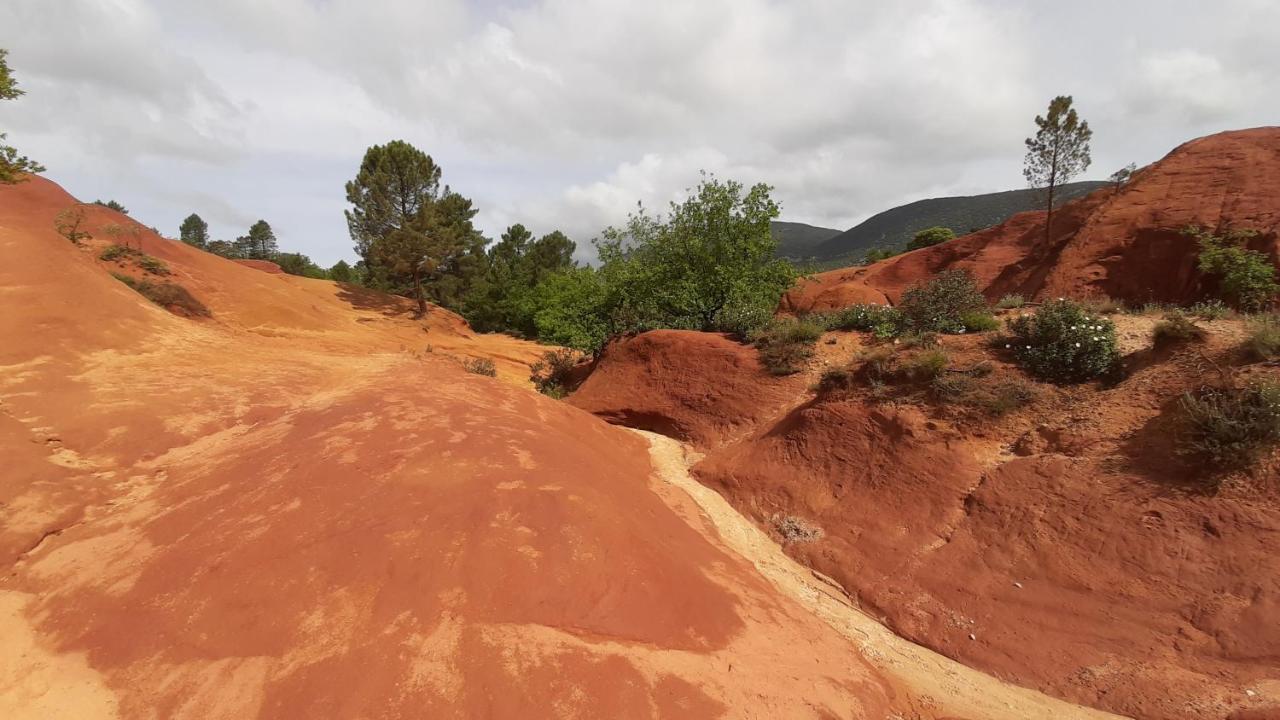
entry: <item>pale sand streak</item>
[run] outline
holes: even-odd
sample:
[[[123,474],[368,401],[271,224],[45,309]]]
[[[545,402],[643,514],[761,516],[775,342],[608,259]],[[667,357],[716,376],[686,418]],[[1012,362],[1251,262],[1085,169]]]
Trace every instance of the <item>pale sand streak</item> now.
[[[749,520],[738,513],[720,494],[696,481],[688,471],[696,457],[681,443],[668,437],[633,429],[649,441],[652,461],[657,477],[689,494],[719,533],[721,541],[731,551],[752,563],[758,571],[784,594],[795,599],[853,643],[872,664],[902,684],[916,697],[929,697],[931,711],[940,716],[957,716],[976,720],[1081,719],[1116,718],[1120,716],[1078,706],[1029,689],[1006,683],[899,637],[862,612],[813,575],[811,571],[785,555],[780,546]]]

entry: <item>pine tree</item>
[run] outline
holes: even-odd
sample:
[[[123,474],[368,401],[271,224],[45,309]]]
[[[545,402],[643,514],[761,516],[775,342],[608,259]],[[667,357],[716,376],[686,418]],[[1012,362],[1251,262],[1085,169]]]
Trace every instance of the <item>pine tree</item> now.
[[[208,247],[209,240],[208,225],[198,214],[192,213],[180,224],[180,238],[182,242],[203,249]]]
[[[23,175],[43,172],[45,168],[38,163],[18,154],[17,149],[5,143],[6,134],[0,131],[0,184],[15,184],[24,180]],[[24,94],[23,90],[19,89],[7,63],[7,50],[0,47],[0,100],[13,100]]]
[[[1032,188],[1045,188],[1047,213],[1045,229],[1046,241],[1051,240],[1051,226],[1053,215],[1055,190],[1089,167],[1091,162],[1090,145],[1092,134],[1087,122],[1081,120],[1073,106],[1072,96],[1059,96],[1050,101],[1047,116],[1036,116],[1037,134],[1025,141],[1027,152],[1024,163],[1024,176]]]

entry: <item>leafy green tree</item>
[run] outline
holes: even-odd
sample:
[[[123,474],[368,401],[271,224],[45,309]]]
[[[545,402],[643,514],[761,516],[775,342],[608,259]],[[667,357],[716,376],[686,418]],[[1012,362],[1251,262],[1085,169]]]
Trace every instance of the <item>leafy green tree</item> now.
[[[592,353],[598,353],[610,337],[619,331],[614,322],[616,303],[602,274],[591,267],[580,267],[549,275],[538,284],[534,291],[536,311],[534,317],[537,335],[542,341]]]
[[[208,224],[197,214],[192,213],[180,224],[180,238],[182,242],[203,249],[208,248],[209,240]]]
[[[1050,239],[1056,189],[1087,169],[1091,162],[1090,144],[1092,133],[1086,121],[1081,120],[1073,106],[1072,96],[1058,96],[1051,101],[1046,116],[1036,116],[1035,120],[1038,130],[1034,136],[1025,140],[1027,151],[1024,162],[1024,176],[1032,188],[1045,188],[1047,214],[1045,228],[1046,242]]]
[[[668,218],[651,217],[642,210],[631,215],[623,228],[608,228],[596,243],[606,281],[614,286],[622,319],[637,330],[652,327],[682,327],[716,331],[729,316],[740,317],[753,308],[773,308],[797,275],[789,263],[774,258],[776,243],[769,224],[780,212],[770,196],[771,187],[762,183],[745,190],[740,183],[705,176],[687,200],[671,204]]]
[[[906,248],[907,252],[939,244],[953,239],[957,236],[950,228],[942,227],[932,227],[917,232],[909,242]]]
[[[486,252],[484,272],[476,277],[464,301],[464,314],[473,327],[482,331],[512,331],[528,336],[537,335],[537,328],[534,317],[538,308],[534,288],[542,279],[573,266],[572,255],[576,245],[558,230],[534,240],[532,233],[521,224],[514,224]]]
[[[406,142],[398,140],[368,148],[355,179],[346,184],[347,200],[354,206],[346,212],[349,232],[374,284],[398,291],[410,290],[418,302],[420,314],[426,311],[425,281],[434,281],[433,296],[443,304],[456,307],[465,293],[469,278],[481,262],[484,239],[471,223],[476,213],[470,200],[440,185],[441,170],[432,158]]]
[[[100,200],[96,200],[92,203],[127,215],[130,212],[122,204],[114,200],[104,201]]]
[[[43,172],[45,168],[38,163],[18,154],[18,150],[4,142],[7,134],[0,132],[0,184],[15,184],[24,180],[24,175]],[[19,89],[7,62],[8,51],[0,47],[0,100],[13,100],[24,94],[23,90]]]
[[[340,260],[328,270],[328,277],[336,282],[347,283],[352,283],[355,277],[355,274],[351,266],[344,260]]]
[[[305,254],[280,252],[275,255],[273,259],[279,265],[283,272],[288,274],[318,279],[327,279],[329,276],[326,270],[318,266]]]
[[[1195,238],[1199,246],[1198,266],[1201,271],[1216,278],[1222,298],[1239,309],[1251,312],[1264,310],[1273,303],[1280,288],[1277,282],[1275,265],[1266,254],[1250,249],[1245,244],[1252,238],[1257,236],[1257,232],[1248,230],[1229,231],[1221,237],[1197,228],[1187,228],[1183,233]]]

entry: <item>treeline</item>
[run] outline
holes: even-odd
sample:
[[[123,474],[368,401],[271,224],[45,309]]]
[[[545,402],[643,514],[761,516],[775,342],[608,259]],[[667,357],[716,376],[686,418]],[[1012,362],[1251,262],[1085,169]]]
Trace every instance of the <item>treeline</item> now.
[[[307,256],[301,253],[280,251],[275,233],[267,221],[259,220],[251,226],[246,234],[238,237],[234,241],[210,239],[207,223],[197,214],[193,213],[183,220],[179,229],[179,238],[186,243],[229,259],[243,259],[266,260],[274,262],[286,273],[313,278],[352,281],[352,267],[344,261],[340,261],[332,267],[327,269],[320,267]]]
[[[353,279],[367,286],[414,297],[424,313],[429,301],[461,313],[477,330],[510,332],[595,353],[615,334],[658,328],[681,328],[745,333],[768,322],[780,297],[796,277],[791,265],[775,258],[770,223],[779,213],[766,184],[750,187],[705,176],[686,201],[672,204],[667,217],[650,215],[641,208],[621,228],[607,227],[594,242],[600,260],[597,267],[580,266],[572,260],[577,245],[558,230],[537,238],[521,224],[511,225],[492,246],[472,224],[476,211],[471,200],[441,184],[441,169],[430,156],[402,140],[368,148],[355,179],[346,184],[349,230],[361,259],[353,269]]]

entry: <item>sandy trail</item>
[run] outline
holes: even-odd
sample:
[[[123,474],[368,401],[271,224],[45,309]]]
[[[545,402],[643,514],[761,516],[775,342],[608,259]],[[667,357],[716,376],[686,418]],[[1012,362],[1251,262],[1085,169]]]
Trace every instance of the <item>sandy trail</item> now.
[[[991,720],[1025,720],[1029,718],[1116,718],[1120,716],[1071,704],[1029,689],[1009,684],[901,638],[851,604],[839,589],[816,576],[812,571],[788,557],[773,539],[733,508],[720,494],[694,480],[688,470],[700,458],[696,452],[677,440],[651,432],[632,430],[648,439],[651,458],[657,477],[691,497],[718,535],[720,544],[750,563],[782,593],[794,599],[858,647],[867,660],[906,690],[921,717],[958,717]]]

